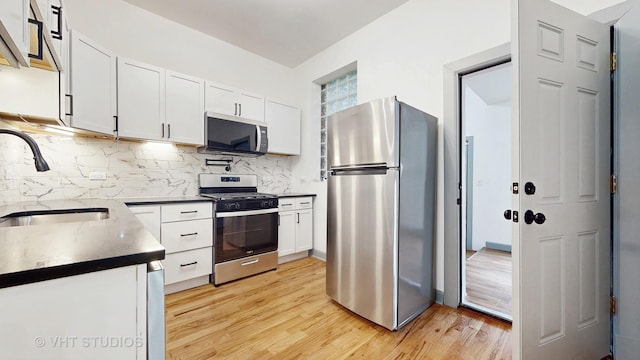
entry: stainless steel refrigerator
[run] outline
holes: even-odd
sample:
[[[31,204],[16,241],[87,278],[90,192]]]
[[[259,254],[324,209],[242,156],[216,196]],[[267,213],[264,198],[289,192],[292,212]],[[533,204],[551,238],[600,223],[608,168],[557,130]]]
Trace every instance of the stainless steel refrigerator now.
[[[329,117],[327,125],[328,204],[326,282],[326,292],[333,300],[357,314],[391,330],[396,330],[420,314],[434,302],[433,275],[435,230],[437,119],[394,98],[385,98],[344,110]]]

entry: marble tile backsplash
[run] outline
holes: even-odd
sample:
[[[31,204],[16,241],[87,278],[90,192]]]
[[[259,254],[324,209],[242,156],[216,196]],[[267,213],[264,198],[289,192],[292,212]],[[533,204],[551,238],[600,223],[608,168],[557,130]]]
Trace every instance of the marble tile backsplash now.
[[[198,173],[258,174],[258,190],[262,192],[281,193],[291,191],[291,159],[286,156],[268,155],[257,157],[226,156],[199,154],[194,147],[160,143],[150,143],[32,134],[51,170],[47,172],[36,172],[30,149],[22,140],[14,136],[2,134],[0,138],[0,206],[19,201],[85,198],[107,198],[183,196],[198,195]],[[225,159],[232,158],[231,171],[225,172],[224,167],[206,166],[205,159]],[[104,173],[106,180],[95,180],[91,178],[101,178]]]

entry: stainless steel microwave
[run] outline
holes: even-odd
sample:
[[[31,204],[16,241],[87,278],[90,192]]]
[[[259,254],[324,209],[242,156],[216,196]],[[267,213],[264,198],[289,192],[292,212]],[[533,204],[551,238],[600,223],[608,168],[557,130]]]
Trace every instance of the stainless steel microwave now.
[[[267,152],[268,146],[268,139],[267,124],[263,122],[259,122],[235,116],[221,114],[208,111],[205,115],[205,146],[199,147],[197,152],[204,153],[223,154],[256,156],[263,155]]]

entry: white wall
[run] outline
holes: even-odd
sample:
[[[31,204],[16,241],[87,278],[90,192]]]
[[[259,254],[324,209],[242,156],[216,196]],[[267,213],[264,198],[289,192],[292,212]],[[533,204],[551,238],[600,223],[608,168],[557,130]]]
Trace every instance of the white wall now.
[[[470,87],[463,85],[465,90],[463,106],[464,136],[474,136],[473,183],[472,247],[476,252],[485,246],[489,242],[511,246],[511,222],[503,219],[503,211],[511,208],[511,193],[510,189],[511,169],[511,109],[509,101],[493,105],[486,104]],[[466,154],[463,150],[463,165],[466,161]],[[466,198],[466,193],[463,189],[463,198]]]
[[[299,93],[298,103],[302,105],[302,156],[293,159],[293,191],[307,191],[317,193],[314,216],[314,249],[322,256],[326,251],[326,183],[319,181],[319,161],[320,155],[319,132],[319,90],[314,81],[352,62],[357,62],[358,76],[358,103],[393,95],[405,102],[440,118],[443,113],[443,65],[510,41],[510,0],[460,1],[434,0],[412,0],[342,40],[295,68],[295,87]],[[442,133],[440,132],[437,236],[436,253],[436,289],[443,291],[444,286],[443,209]],[[560,4],[585,14],[616,4],[623,0],[555,0]]]

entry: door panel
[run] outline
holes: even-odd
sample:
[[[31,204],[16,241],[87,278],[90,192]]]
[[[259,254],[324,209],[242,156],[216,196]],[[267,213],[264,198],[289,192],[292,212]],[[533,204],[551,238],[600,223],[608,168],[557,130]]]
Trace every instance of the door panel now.
[[[394,311],[397,288],[395,277],[397,273],[397,241],[395,230],[397,226],[395,216],[398,189],[397,182],[398,170],[388,170],[386,174],[366,175],[330,175],[328,179],[327,244],[326,289],[329,296],[342,305],[360,315],[390,329],[395,328],[397,315]]]
[[[607,27],[548,1],[536,0],[519,0],[515,2],[516,27],[512,44],[516,79],[514,110],[513,149],[519,149],[513,159],[513,179],[521,184],[531,181],[537,188],[533,195],[520,194],[514,196],[514,208],[520,211],[520,223],[514,223],[514,345],[516,359],[568,358],[600,359],[609,353],[609,326],[608,305],[609,283],[609,204],[608,187],[609,165],[609,32]],[[524,214],[528,210],[545,215],[545,221],[526,223]]]
[[[393,98],[386,98],[350,108],[329,116],[327,121],[327,155],[328,167],[368,164],[385,164],[390,167],[399,166],[398,135],[398,102]]]

